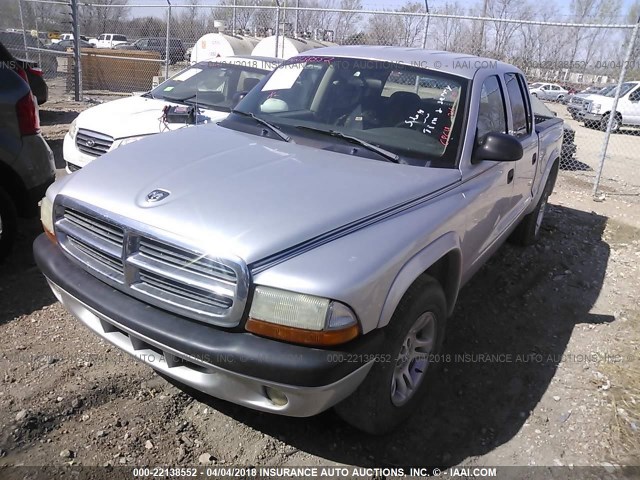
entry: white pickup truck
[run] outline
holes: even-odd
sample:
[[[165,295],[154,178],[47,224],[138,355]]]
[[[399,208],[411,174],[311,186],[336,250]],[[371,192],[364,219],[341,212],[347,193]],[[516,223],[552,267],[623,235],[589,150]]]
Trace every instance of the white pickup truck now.
[[[92,43],[98,48],[113,48],[119,44],[127,43],[128,41],[126,36],[121,34],[104,33],[104,34],[99,35],[95,41],[88,40]]]
[[[508,237],[525,246],[539,238],[547,200],[555,184],[561,152],[563,121],[555,117],[535,118],[523,72],[511,65],[468,55],[395,47],[354,46],[319,49],[293,57],[262,80],[219,125],[207,124],[154,136],[115,150],[50,187],[42,204],[43,234],[34,243],[35,260],[61,303],[93,332],[176,382],[251,408],[289,416],[311,416],[333,406],[346,421],[369,433],[381,433],[392,429],[411,414],[429,393],[448,322],[461,288]]]
[[[611,131],[614,133],[618,132],[623,126],[629,126],[636,127],[640,126],[640,81],[623,82],[620,89],[618,103],[613,114],[612,126]],[[586,100],[583,106],[583,112],[582,119],[586,125],[593,125],[598,126],[602,131],[608,128],[609,120],[612,114],[614,101],[617,88],[613,88],[604,95],[600,95],[592,97]]]

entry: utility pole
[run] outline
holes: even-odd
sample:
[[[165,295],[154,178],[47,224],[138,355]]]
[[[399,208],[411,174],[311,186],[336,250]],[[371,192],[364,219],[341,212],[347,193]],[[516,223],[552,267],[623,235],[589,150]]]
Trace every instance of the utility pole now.
[[[425,0],[426,16],[425,25],[423,33],[423,39],[422,48],[425,49],[426,47],[427,38],[429,25],[430,18],[430,14],[429,9],[428,0]]]
[[[484,42],[485,25],[485,21],[484,19],[487,15],[488,5],[488,0],[484,0],[482,14],[483,20],[481,22],[481,26],[478,45],[478,47],[477,45],[478,50],[477,54],[481,56],[484,50],[483,46]]]

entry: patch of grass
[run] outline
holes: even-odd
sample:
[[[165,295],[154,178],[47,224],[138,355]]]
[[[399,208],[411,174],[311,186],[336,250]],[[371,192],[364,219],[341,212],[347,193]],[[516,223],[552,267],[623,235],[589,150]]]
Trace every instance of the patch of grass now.
[[[631,334],[627,342],[629,349],[624,353],[620,362],[609,362],[602,365],[602,373],[608,377],[611,383],[611,400],[614,411],[614,417],[613,430],[618,437],[622,460],[629,465],[640,465],[640,342],[638,338],[640,330],[640,312],[633,312],[628,319],[629,323],[628,329]]]

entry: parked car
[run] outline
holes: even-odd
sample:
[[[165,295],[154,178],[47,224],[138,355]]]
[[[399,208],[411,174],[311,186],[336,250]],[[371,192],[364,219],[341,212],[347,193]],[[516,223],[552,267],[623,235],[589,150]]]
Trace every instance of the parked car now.
[[[623,126],[635,127],[640,126],[640,80],[622,83],[620,90],[618,103],[615,112],[613,112],[613,105],[616,92],[616,86],[604,95],[589,99],[585,104],[585,112],[582,117],[583,120],[587,126],[598,126],[602,131],[606,130],[609,122],[610,116],[613,116],[611,131],[616,134]]]
[[[569,91],[557,84],[549,83],[534,83],[529,86],[530,94],[539,98],[542,100],[558,101],[562,101],[564,97],[568,95]]]
[[[400,47],[346,46],[317,49],[289,59],[249,92],[225,121],[155,136],[116,150],[50,187],[41,208],[45,233],[34,242],[35,259],[61,303],[95,333],[175,381],[223,399],[258,410],[292,416],[310,416],[334,406],[342,418],[366,432],[381,433],[390,430],[422,405],[425,394],[437,395],[432,383],[446,328],[460,289],[508,237],[525,246],[539,239],[547,200],[554,186],[559,164],[563,121],[555,117],[536,124],[523,72],[514,66],[466,55]],[[418,77],[432,78],[443,89],[416,88]],[[415,79],[407,84],[388,80],[398,71]],[[419,68],[437,63],[440,69]]]
[[[106,33],[99,35],[95,42],[95,46],[98,48],[113,48],[118,45],[123,43],[127,43],[128,41],[125,35],[117,34]],[[93,44],[94,42],[89,41]]]
[[[0,41],[15,58],[26,62],[34,68],[39,68],[45,76],[50,77],[57,75],[57,62],[56,57],[53,52],[49,53],[44,45],[38,38],[34,37],[29,34],[25,36],[20,32],[11,32],[5,31],[0,33]],[[25,53],[25,41],[26,39],[27,51]]]
[[[591,87],[575,95],[571,96],[567,104],[567,110],[568,112],[574,120],[581,120],[586,111],[586,107],[590,100],[591,100],[597,96],[603,96],[614,89],[616,85],[609,85],[609,86],[597,88]]]
[[[117,49],[136,50],[153,51],[159,53],[164,61],[166,54],[166,38],[156,37],[146,37],[137,40],[132,43],[126,43],[120,44],[115,47]],[[176,38],[170,38],[169,49],[170,59],[170,63],[173,64],[184,60],[185,54],[185,49],[180,39]]]
[[[58,43],[62,41],[69,40],[73,40],[74,38],[74,34],[72,33],[64,33],[66,34],[62,34],[56,39],[52,39],[51,42],[52,44]],[[89,38],[83,35],[80,35],[80,39],[87,42],[89,41]]]
[[[20,64],[16,62],[12,54],[0,43],[0,127],[0,260],[9,255],[17,230],[17,218],[37,215],[37,204],[43,196],[47,187],[54,181],[55,173],[52,152],[39,131],[39,118],[37,102],[32,93],[28,83],[27,74]]]
[[[241,97],[245,94],[283,60],[265,57],[238,57],[218,58],[214,61],[195,64],[175,75],[149,92],[139,96],[128,97],[98,105],[84,111],[74,120],[63,141],[63,153],[68,174],[75,171],[107,152],[147,136],[188,126],[185,120],[173,121],[169,119],[162,121],[163,111],[168,106],[182,105],[198,107],[198,114],[194,120],[197,124],[216,122],[225,118]]]
[[[55,44],[50,45],[48,48],[52,50],[61,51],[65,51],[68,49],[74,49],[74,39],[67,39],[59,41]],[[80,48],[94,48],[94,45],[88,42],[89,41],[80,40]]]

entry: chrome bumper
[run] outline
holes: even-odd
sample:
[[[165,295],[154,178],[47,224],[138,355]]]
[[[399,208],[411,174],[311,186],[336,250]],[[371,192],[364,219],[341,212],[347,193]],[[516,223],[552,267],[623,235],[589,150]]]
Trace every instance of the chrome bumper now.
[[[91,308],[61,288],[52,281],[47,279],[52,290],[59,301],[77,318],[99,336],[156,370],[188,386],[217,398],[258,410],[294,417],[305,417],[317,414],[333,406],[353,393],[364,379],[373,365],[373,360],[332,384],[316,387],[305,387],[276,383],[232,372],[180,352],[131,330]],[[275,389],[288,400],[284,405],[274,403],[267,393],[267,388]]]

